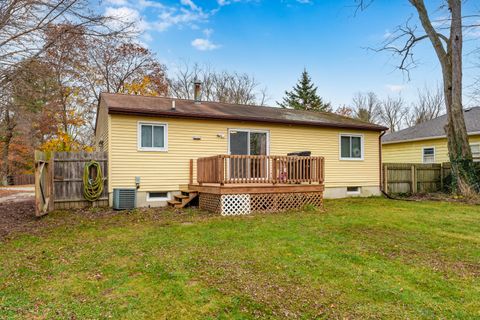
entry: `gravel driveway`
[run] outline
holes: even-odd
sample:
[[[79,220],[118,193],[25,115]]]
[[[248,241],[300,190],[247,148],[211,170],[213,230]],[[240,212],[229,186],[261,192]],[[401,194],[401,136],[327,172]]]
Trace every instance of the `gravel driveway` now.
[[[35,227],[34,221],[39,219],[35,217],[34,200],[34,186],[10,186],[8,187],[0,187],[0,240],[14,231],[18,231],[33,228]]]

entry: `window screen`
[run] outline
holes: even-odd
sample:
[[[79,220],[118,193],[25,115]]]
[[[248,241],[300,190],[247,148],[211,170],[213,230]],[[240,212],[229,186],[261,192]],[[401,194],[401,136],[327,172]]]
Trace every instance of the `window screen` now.
[[[152,199],[163,198],[161,199],[168,198],[168,192],[149,192],[148,195],[149,198]]]
[[[165,129],[165,125],[141,124],[141,135],[140,140],[141,138],[140,144],[141,148],[147,149],[151,148],[152,149],[164,149],[166,145]]]
[[[362,137],[360,136],[352,136],[342,135],[341,138],[341,158],[344,159],[361,159],[362,157]]]
[[[433,148],[424,148],[423,151],[423,163],[434,163],[435,159],[435,149]]]
[[[359,193],[360,191],[360,187],[356,186],[351,186],[347,187],[347,192],[350,193]]]
[[[147,148],[152,147],[152,126],[150,125],[142,125],[141,128],[141,145],[143,148]]]
[[[153,147],[156,148],[163,148],[164,146],[164,126],[153,126]]]

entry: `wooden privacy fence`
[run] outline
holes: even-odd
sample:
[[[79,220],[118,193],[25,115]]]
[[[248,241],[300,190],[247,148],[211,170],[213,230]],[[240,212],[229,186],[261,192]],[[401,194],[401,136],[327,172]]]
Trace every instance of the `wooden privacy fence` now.
[[[20,175],[12,175],[7,177],[8,184],[11,185],[30,185],[35,183],[35,175],[33,174],[22,174]]]
[[[385,163],[383,166],[383,188],[385,193],[425,193],[442,191],[444,188],[444,178],[450,174],[450,163],[440,164],[426,164],[404,163]]]
[[[383,163],[382,180],[383,191],[387,193],[427,193],[432,192],[445,191],[449,189],[451,181],[450,177],[451,173],[451,162],[446,162],[441,164],[428,164],[406,163]],[[478,172],[480,172],[480,162],[474,162]],[[477,160],[479,158],[473,158]]]
[[[108,172],[108,157],[106,152],[63,152],[45,153],[36,151],[35,156],[36,215],[42,215],[56,209],[63,209],[78,208],[90,206],[108,206],[108,186],[107,182]],[[84,199],[83,192],[83,177],[85,164],[92,160],[99,162],[104,178],[104,186],[102,195],[97,201],[91,202]]]

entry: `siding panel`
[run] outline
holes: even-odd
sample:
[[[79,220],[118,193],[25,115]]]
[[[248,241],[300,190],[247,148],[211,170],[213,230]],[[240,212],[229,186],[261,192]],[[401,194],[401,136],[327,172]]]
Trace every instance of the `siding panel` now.
[[[188,185],[189,167],[189,159],[228,153],[228,128],[244,128],[266,130],[270,131],[270,155],[284,155],[289,152],[308,150],[312,152],[312,156],[325,156],[325,178],[327,187],[358,186],[379,186],[378,132],[313,127],[309,126],[293,126],[278,124],[266,124],[211,120],[198,120],[142,117],[119,115],[110,115],[110,140],[109,161],[111,176],[109,187],[110,192],[117,187],[134,187],[135,176],[141,176],[141,184],[140,191],[163,191],[178,190],[180,185]],[[139,122],[160,122],[168,124],[168,152],[137,151],[137,126]],[[364,135],[364,161],[339,161],[339,133],[360,133]],[[194,141],[193,136],[202,138]]]
[[[424,147],[435,147],[435,163],[449,162],[447,143],[446,137],[440,139],[436,139],[417,141],[389,144],[384,144],[382,147],[382,161],[385,163],[423,163],[423,156],[422,151]],[[470,144],[480,143],[480,136],[470,136],[469,139]]]

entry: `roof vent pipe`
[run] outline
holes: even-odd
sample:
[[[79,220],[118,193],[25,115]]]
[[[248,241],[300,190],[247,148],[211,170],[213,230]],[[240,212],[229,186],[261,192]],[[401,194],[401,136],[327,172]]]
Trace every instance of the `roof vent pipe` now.
[[[197,79],[195,79],[194,82],[194,100],[196,104],[200,104],[201,100],[201,82]]]
[[[172,100],[172,103],[171,108],[173,111],[176,110],[176,101],[174,100]]]

